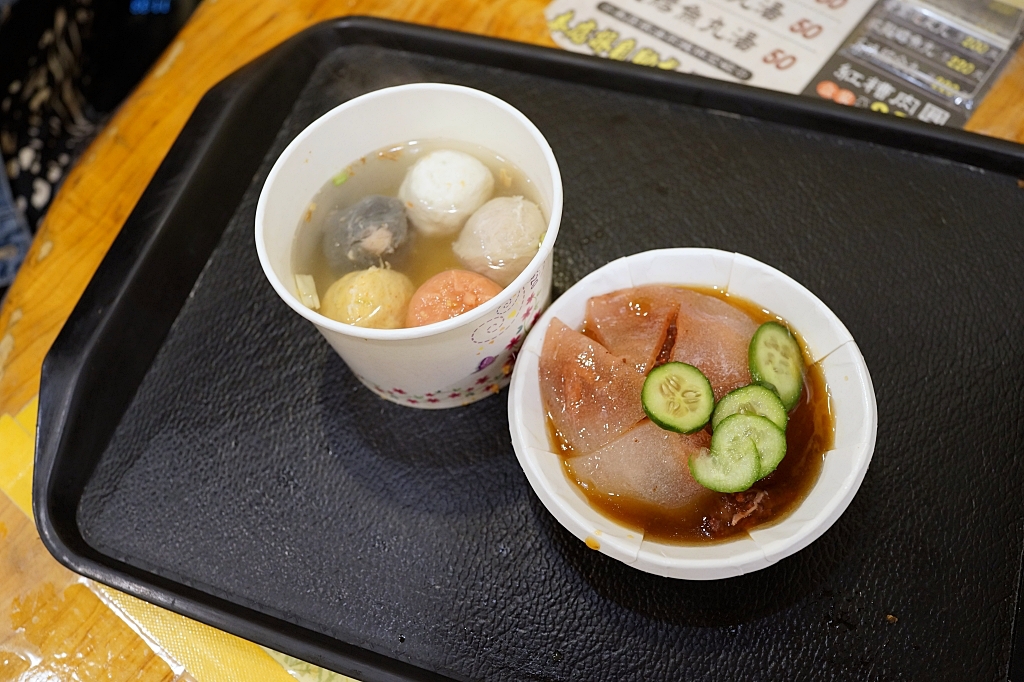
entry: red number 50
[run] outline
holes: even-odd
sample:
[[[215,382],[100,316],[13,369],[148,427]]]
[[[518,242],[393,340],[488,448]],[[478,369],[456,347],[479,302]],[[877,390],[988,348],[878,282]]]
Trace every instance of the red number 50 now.
[[[790,31],[799,34],[808,39],[812,39],[818,36],[823,31],[823,27],[819,24],[812,23],[809,19],[803,18],[798,21],[789,27]]]
[[[782,49],[776,49],[763,57],[763,62],[767,64],[773,64],[778,70],[783,70],[787,69],[796,63],[797,59],[794,55],[785,54]]]

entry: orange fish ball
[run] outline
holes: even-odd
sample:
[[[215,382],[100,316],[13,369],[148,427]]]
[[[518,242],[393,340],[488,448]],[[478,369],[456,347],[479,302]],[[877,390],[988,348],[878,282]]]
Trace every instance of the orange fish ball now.
[[[484,276],[473,272],[461,270],[448,270],[433,276],[418,288],[413,296],[407,312],[406,327],[417,327],[449,319],[465,313],[483,304],[502,291],[502,287]]]

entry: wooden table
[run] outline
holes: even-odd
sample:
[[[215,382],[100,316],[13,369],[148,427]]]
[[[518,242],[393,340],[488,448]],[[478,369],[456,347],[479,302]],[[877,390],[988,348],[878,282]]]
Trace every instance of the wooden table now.
[[[31,462],[31,431],[43,357],[166,153],[202,95],[228,74],[306,27],[326,19],[351,14],[372,15],[549,46],[553,46],[542,14],[548,0],[268,0],[258,4],[243,0],[206,0],[70,173],[55,200],[0,313],[0,486],[27,512],[27,477]],[[165,659],[178,660],[201,682],[225,679],[291,680],[267,654],[253,645],[108,590],[84,585],[45,554],[30,520],[5,496],[0,494],[0,681],[17,679],[29,666],[28,650],[43,659],[33,670],[50,672],[58,679],[173,680],[182,670],[172,668]],[[968,130],[1024,143],[1024,54],[1014,56],[967,126]],[[170,654],[155,657],[152,646],[111,610],[122,609]]]

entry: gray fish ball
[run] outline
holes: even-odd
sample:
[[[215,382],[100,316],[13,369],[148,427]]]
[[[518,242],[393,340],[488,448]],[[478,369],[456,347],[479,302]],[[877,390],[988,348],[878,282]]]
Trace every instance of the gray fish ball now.
[[[369,195],[347,209],[330,211],[325,220],[326,225],[323,237],[323,252],[330,266],[336,270],[347,269],[349,261],[363,267],[380,264],[384,256],[393,253],[406,242],[408,235],[408,223],[403,202],[397,198],[378,195]]]

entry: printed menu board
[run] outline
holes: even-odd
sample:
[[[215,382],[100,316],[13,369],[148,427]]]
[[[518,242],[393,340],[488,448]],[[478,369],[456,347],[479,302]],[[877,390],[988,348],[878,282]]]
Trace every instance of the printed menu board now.
[[[554,0],[545,11],[552,37],[561,48],[663,69],[676,70],[789,93],[799,93],[895,115],[912,116],[933,124],[962,126],[1019,38],[1022,11],[999,2],[961,7],[953,0],[735,0]]]
[[[1018,9],[997,3],[962,5],[958,14],[953,14],[936,4],[903,0],[882,0],[802,92],[841,103],[941,125],[963,127],[1005,60],[1016,48],[1023,13]]]

